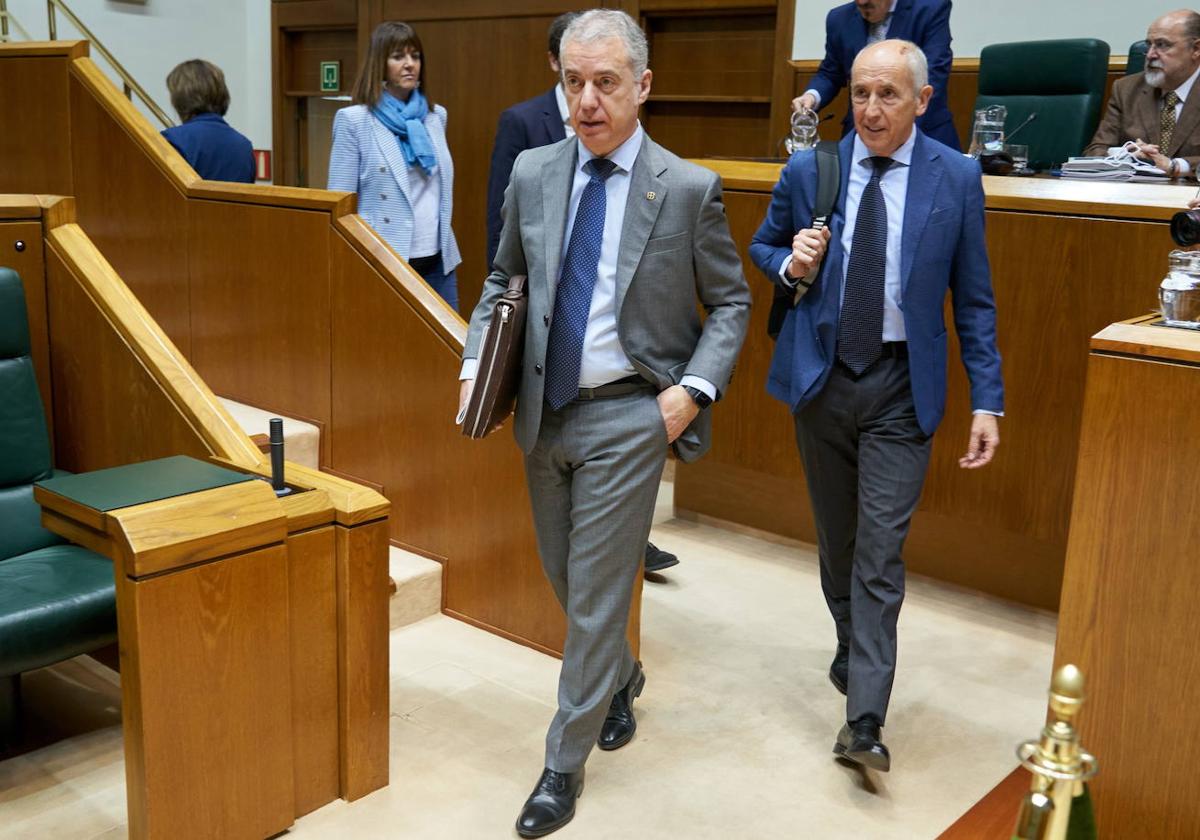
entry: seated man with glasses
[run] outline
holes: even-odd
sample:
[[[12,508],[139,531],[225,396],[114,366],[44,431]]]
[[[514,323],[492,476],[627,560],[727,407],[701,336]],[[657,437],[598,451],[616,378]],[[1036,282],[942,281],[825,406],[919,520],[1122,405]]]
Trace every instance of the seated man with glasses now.
[[[1200,68],[1200,14],[1189,10],[1179,10],[1164,15],[1152,23],[1147,34],[1145,71],[1115,81],[1105,116],[1084,154],[1091,156],[1105,156],[1110,148],[1131,141],[1137,143],[1141,156],[1174,178],[1195,174],[1200,163],[1200,93],[1194,87]]]

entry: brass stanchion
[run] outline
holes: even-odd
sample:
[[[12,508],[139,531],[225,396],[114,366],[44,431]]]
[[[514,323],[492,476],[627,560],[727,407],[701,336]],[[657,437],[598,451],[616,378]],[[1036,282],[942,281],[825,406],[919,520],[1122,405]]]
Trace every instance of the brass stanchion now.
[[[1016,750],[1022,765],[1033,773],[1031,790],[1022,802],[1014,834],[1014,840],[1066,840],[1073,801],[1085,793],[1085,782],[1097,773],[1097,759],[1080,748],[1074,720],[1085,700],[1083,675],[1075,665],[1065,665],[1054,674],[1049,695],[1049,719],[1038,740],[1025,741]]]

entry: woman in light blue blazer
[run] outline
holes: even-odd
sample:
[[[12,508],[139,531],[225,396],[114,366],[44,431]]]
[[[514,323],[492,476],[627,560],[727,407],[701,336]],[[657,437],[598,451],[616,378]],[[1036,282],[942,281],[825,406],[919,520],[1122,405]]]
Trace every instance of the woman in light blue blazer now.
[[[445,138],[446,110],[428,99],[421,43],[413,29],[403,22],[383,22],[374,31],[353,92],[354,105],[336,113],[327,188],[358,193],[357,211],[375,230],[452,308],[458,309],[455,269],[462,259],[451,227],[453,176],[453,164]]]

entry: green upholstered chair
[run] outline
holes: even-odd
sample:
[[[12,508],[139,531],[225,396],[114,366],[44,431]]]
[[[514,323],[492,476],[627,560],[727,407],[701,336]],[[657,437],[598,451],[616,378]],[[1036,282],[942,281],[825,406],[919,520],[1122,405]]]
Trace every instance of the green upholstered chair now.
[[[1129,47],[1125,75],[1132,75],[1143,71],[1148,50],[1146,40],[1140,40],[1135,42]]]
[[[979,86],[975,110],[998,103],[1007,107],[1006,130],[1011,133],[1035,112],[1037,117],[1012,138],[1012,142],[1029,146],[1030,165],[1038,169],[1045,169],[1081,153],[1095,132],[1102,109],[1110,48],[1107,43],[1094,39],[1068,39],[997,44],[986,46],[980,54]]]
[[[69,544],[40,526],[40,509],[33,497],[33,482],[53,475],[47,426],[32,363],[25,299],[19,276],[10,269],[0,267],[0,751],[14,738],[18,712],[20,674],[96,649],[115,641],[117,633],[114,576],[111,561],[87,549]]]

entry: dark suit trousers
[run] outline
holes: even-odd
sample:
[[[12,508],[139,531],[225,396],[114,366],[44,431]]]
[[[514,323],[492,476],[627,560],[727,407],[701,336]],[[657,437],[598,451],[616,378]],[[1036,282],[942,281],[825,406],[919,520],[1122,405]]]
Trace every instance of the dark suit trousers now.
[[[666,430],[654,394],[647,390],[613,398],[572,402],[556,412],[545,406],[538,440],[525,462],[534,522],[544,570],[568,619],[558,691],[558,709],[547,733],[545,766],[560,773],[580,771],[599,735],[613,695],[631,679],[635,663],[626,635],[633,588],[640,573],[667,449]]]
[[[897,657],[897,622],[904,594],[905,575],[901,552],[912,514],[918,504],[928,464],[932,439],[920,429],[912,398],[907,359],[884,358],[858,378],[837,362],[822,392],[795,415],[796,437],[804,466],[818,532],[822,588],[836,627],[838,642],[849,646],[847,721],[871,714],[884,724],[892,687]]]

